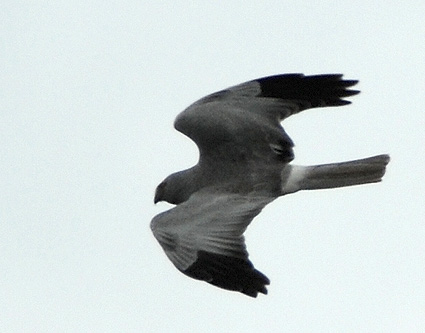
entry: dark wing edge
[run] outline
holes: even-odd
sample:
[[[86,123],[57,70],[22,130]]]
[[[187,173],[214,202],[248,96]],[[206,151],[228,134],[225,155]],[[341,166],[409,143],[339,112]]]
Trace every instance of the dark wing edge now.
[[[197,106],[214,101],[226,101],[231,104],[235,104],[247,103],[246,98],[256,98],[274,99],[274,103],[270,101],[270,107],[281,108],[280,121],[291,115],[310,108],[343,106],[352,103],[344,98],[359,94],[359,90],[348,89],[357,84],[359,80],[342,80],[343,74],[328,74],[314,75],[294,74],[282,74],[277,75],[264,77],[253,80],[237,85],[228,88],[206,96],[195,102],[192,106]],[[263,100],[262,102],[265,106],[267,102]]]
[[[205,281],[211,284],[224,289],[234,291],[238,291],[250,297],[257,297],[258,293],[268,294],[265,286],[270,284],[270,280],[262,273],[254,268],[253,264],[247,259],[243,259],[202,251],[198,251],[197,256],[197,260],[188,268],[182,272],[192,278]]]
[[[266,77],[255,80],[260,84],[261,90],[260,97],[277,98],[283,100],[296,101],[301,111],[310,108],[340,106],[350,104],[351,102],[343,99],[357,94],[361,91],[348,89],[357,84],[358,80],[342,80],[343,74],[329,74],[305,76],[302,74],[285,74]]]

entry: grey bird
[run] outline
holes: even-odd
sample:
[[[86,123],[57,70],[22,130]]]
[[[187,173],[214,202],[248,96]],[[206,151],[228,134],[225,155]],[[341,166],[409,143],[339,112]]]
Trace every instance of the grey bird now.
[[[358,90],[349,90],[359,81],[353,80],[343,80],[340,74],[305,76],[301,74],[283,74],[249,81],[209,95],[197,101],[177,116],[174,125],[176,129],[189,137],[197,144],[200,154],[198,163],[194,167],[170,175],[157,187],[154,202],[165,201],[177,206],[154,217],[151,223],[151,229],[168,257],[177,269],[190,277],[207,282],[218,287],[256,297],[258,293],[267,294],[266,286],[271,282],[264,274],[255,269],[248,256],[243,234],[249,224],[268,203],[281,196],[301,190],[324,189],[380,182],[390,158],[386,154],[347,162],[310,166],[301,166],[290,164],[294,158],[293,143],[279,123],[288,117],[309,108],[342,106],[349,104],[344,98],[357,94]]]

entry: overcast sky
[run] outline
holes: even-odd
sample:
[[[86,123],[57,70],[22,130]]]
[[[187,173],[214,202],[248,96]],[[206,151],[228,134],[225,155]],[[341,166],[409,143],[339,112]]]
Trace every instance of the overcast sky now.
[[[190,2],[168,1],[2,1],[0,9],[0,332],[411,332],[425,331],[425,204],[424,200],[425,130],[425,46],[424,1],[317,1],[266,1]],[[256,218],[246,233],[248,250],[254,265],[271,279],[269,294],[253,299],[188,278],[173,267],[152,235],[148,224],[154,215],[171,207],[167,203],[153,204],[154,187],[170,173],[192,166],[197,160],[197,146],[172,128],[175,116],[193,101],[209,93],[261,76],[293,72],[309,74],[342,73],[349,79],[359,79],[361,94],[352,98],[353,104],[346,107],[310,110],[286,120],[283,125],[296,144],[296,164],[315,164],[360,158],[387,152],[393,157],[382,183],[335,190],[302,192],[277,199]]]

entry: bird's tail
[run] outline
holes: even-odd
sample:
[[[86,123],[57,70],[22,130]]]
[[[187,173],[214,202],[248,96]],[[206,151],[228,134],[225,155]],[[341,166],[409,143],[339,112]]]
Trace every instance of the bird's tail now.
[[[284,170],[282,174],[282,194],[286,194],[295,192],[299,190],[305,190],[322,189],[342,187],[370,183],[379,182],[385,173],[386,167],[390,159],[388,155],[380,155],[371,157],[347,162],[327,164],[312,166],[294,166],[288,165],[290,172]]]

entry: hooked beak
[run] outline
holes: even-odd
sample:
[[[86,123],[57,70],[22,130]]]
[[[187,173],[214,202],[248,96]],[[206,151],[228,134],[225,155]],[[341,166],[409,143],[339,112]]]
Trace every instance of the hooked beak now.
[[[166,184],[162,183],[156,188],[154,199],[154,204],[158,203],[158,202],[163,200],[163,194],[165,185]]]
[[[156,204],[160,201],[158,193],[158,191],[155,192],[154,200],[154,204]]]

